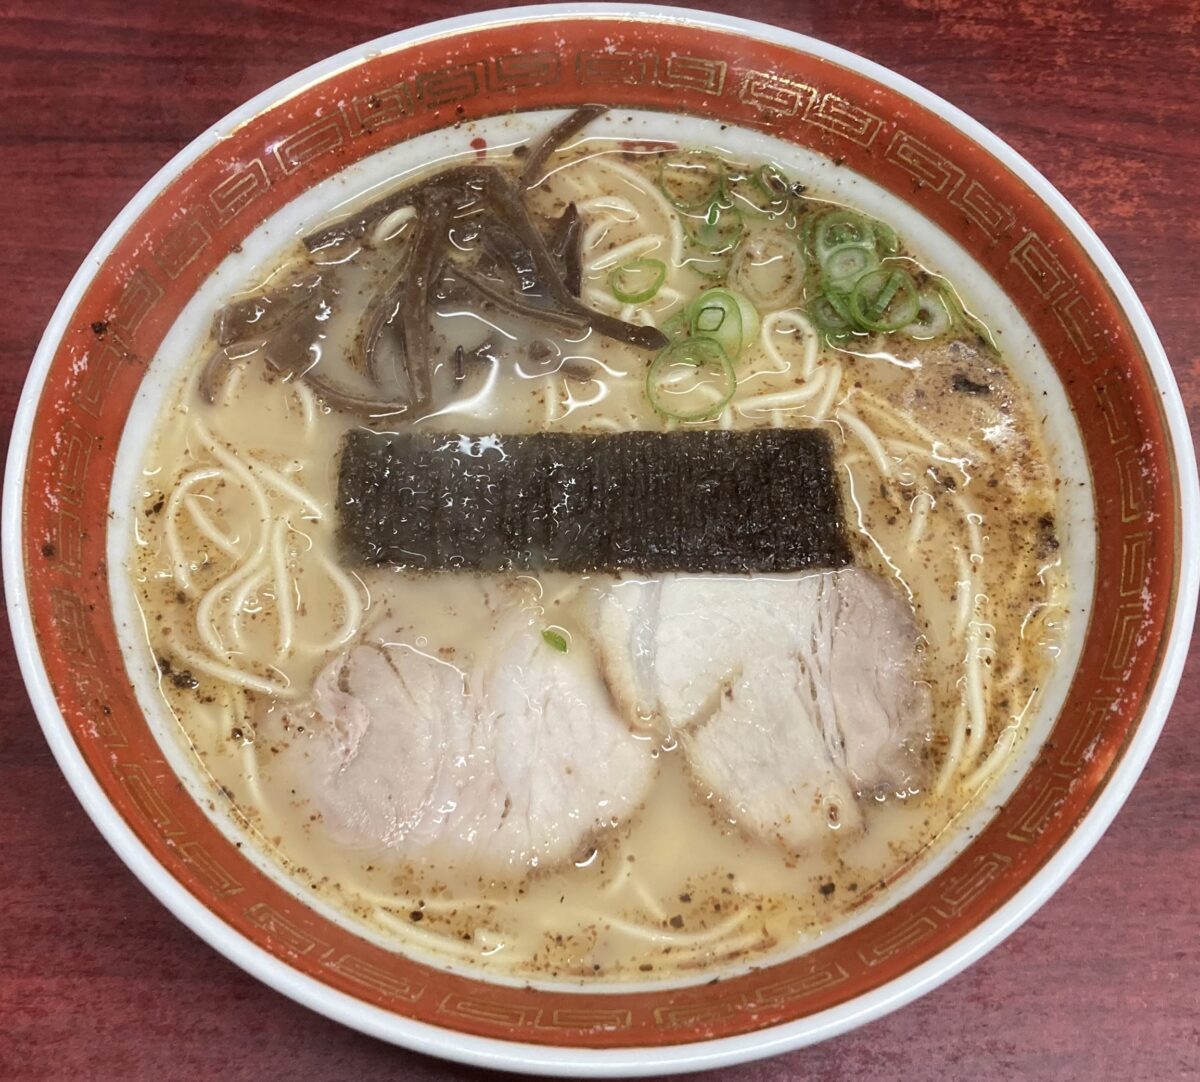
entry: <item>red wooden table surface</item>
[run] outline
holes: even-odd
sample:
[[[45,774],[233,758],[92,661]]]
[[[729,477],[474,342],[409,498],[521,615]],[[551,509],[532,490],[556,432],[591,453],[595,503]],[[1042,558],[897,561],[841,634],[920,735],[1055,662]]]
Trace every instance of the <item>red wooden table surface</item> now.
[[[0,1079],[290,1079],[294,1080],[494,1078],[391,1048],[320,1018],[254,982],[178,924],[110,853],[63,782],[37,727],[6,638],[0,655]],[[1125,810],[1081,870],[1022,930],[967,973],[904,1011],[816,1048],[720,1074],[731,1082],[794,1080],[1200,1079],[1200,669],[1193,661],[1158,749]],[[914,0],[895,4],[763,0],[736,10],[851,48],[924,84],[988,125],[1043,171],[1091,222],[1130,277],[1156,323],[1192,413],[1194,435],[1200,426],[1200,226],[1200,5],[1194,1],[1060,4],[1035,0]],[[205,127],[260,89],[326,55],[379,34],[481,6],[444,0],[245,0],[241,3],[28,0],[0,5],[0,414],[5,444],[29,359],[62,289],[102,229],[152,172]]]

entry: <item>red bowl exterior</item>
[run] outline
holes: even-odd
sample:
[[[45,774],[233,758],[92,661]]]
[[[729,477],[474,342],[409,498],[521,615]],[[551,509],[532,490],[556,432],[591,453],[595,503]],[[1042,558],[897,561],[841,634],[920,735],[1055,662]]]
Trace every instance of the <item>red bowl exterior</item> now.
[[[466,1033],[538,1044],[608,1048],[671,1044],[739,1034],[805,1017],[878,987],[945,950],[1009,900],[1066,840],[1104,785],[1141,716],[1141,704],[1155,677],[1178,576],[1178,515],[1170,440],[1145,359],[1121,309],[1085,251],[1023,180],[942,117],[861,74],[780,44],[658,20],[579,18],[462,31],[365,59],[267,109],[187,166],[127,232],[98,272],[59,344],[38,406],[25,485],[24,541],[30,609],[41,655],[67,726],[111,803],[168,872],[232,928],[304,974],[400,1015]],[[383,147],[452,123],[510,111],[596,102],[701,115],[764,131],[840,160],[893,192],[949,232],[995,277],[1039,336],[1058,371],[1079,422],[1094,482],[1098,534],[1097,581],[1082,658],[1062,713],[1033,768],[995,819],[939,877],[869,924],[804,956],[712,985],[618,995],[530,990],[456,976],[379,948],[317,914],[257,870],[183,791],[147,727],[125,674],[108,592],[104,538],[115,454],[134,395],[163,336],[199,284],[263,219],[319,180]]]

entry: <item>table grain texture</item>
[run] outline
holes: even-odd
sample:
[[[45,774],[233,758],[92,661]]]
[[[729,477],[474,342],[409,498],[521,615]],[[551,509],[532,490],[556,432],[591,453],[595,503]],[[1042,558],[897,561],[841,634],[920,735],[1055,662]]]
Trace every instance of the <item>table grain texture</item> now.
[[[0,662],[0,1080],[78,1080],[441,1080],[497,1077],[390,1047],[319,1017],[252,980],[176,922],[109,851],[70,793],[41,737],[5,635]],[[1161,741],[1137,789],[1094,854],[1042,910],[987,958],[919,1002],[844,1037],[782,1057],[703,1076],[733,1082],[951,1080],[1179,1080],[1200,1078],[1200,670],[1194,639],[1191,664]],[[1160,333],[1191,413],[1193,436],[1200,425],[1200,226],[1200,3],[1187,1],[1060,4],[1035,0],[907,0],[901,3],[762,0],[733,9],[850,48],[925,85],[991,128],[1039,168],[1092,224],[1135,285]],[[0,416],[5,444],[30,358],[61,291],[101,231],[144,181],[193,137],[248,97],[316,60],[368,38],[477,7],[450,0],[244,0],[238,3],[131,0],[0,1]]]

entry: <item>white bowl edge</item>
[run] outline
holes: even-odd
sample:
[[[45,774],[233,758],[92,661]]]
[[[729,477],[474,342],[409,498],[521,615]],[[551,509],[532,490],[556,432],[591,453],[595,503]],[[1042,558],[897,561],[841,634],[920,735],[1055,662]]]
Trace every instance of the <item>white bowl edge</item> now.
[[[1158,674],[1133,737],[1104,788],[1071,837],[1009,902],[956,943],[928,961],[877,989],[807,1018],[732,1037],[686,1044],[622,1049],[564,1048],[479,1037],[412,1020],[369,1005],[297,972],[226,925],[160,866],[114,809],[87,766],[60,713],[39,654],[28,608],[21,531],[25,465],[39,396],[58,342],[95,272],[124,233],[180,171],[230,131],[269,106],[369,55],[480,26],[580,16],[657,18],[774,41],[842,65],[894,89],[951,122],[1028,184],[1074,234],[1105,278],[1131,323],[1154,376],[1173,445],[1179,488],[1182,551],[1200,551],[1200,488],[1186,414],[1167,358],[1140,301],[1108,251],[1071,205],[1042,175],[999,138],[946,101],[884,67],[813,38],[755,21],[673,7],[605,4],[552,4],[481,12],[427,24],[361,44],[318,63],[273,86],[236,109],[178,153],[144,185],[108,227],[71,280],[39,344],[15,415],[3,487],[3,564],[9,621],[23,678],[48,743],[71,788],[108,843],[136,876],[173,914],[227,958],[263,982],[309,1008],[370,1035],[432,1055],[473,1065],[538,1074],[621,1077],[712,1069],[784,1052],[830,1038],[890,1012],[935,988],[1001,942],[1044,903],[1088,854],[1119,810],[1141,772],[1166,720],[1187,656],[1200,584],[1200,560],[1185,561],[1180,572],[1174,613]]]

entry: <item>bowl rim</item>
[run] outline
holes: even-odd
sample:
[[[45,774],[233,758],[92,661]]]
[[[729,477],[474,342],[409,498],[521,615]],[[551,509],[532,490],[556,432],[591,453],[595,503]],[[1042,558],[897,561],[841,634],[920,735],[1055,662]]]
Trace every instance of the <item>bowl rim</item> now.
[[[129,227],[185,167],[248,119],[318,81],[373,54],[492,25],[563,17],[672,22],[770,40],[841,65],[896,91],[949,122],[999,160],[1038,195],[1093,260],[1130,323],[1160,397],[1165,425],[1170,435],[1180,516],[1179,553],[1195,550],[1200,539],[1200,483],[1185,409],[1166,355],[1144,309],[1120,268],[1091,228],[1042,174],[997,136],[945,100],[886,67],[815,38],[761,22],[678,7],[598,3],[554,4],[487,10],[424,24],[367,41],[309,66],[249,99],[194,139],[145,182],[106,229],[75,273],[56,307],[35,353],[14,419],[3,489],[3,564],[9,622],[21,671],[35,712],[57,762],[77,798],[112,849],[161,903],[212,947],[252,976],[304,1006],[360,1031],[412,1049],[467,1064],[539,1074],[567,1073],[577,1077],[665,1074],[727,1066],[791,1050],[832,1037],[888,1013],[935,988],[1000,943],[1039,908],[1085,858],[1119,810],[1144,767],[1169,712],[1186,659],[1200,586],[1200,561],[1181,559],[1172,617],[1156,678],[1129,744],[1093,804],[1064,843],[1007,903],[940,954],[865,994],[808,1017],[737,1036],[687,1044],[623,1049],[567,1048],[480,1037],[416,1021],[366,1003],[301,974],[228,926],[155,860],[116,811],[88,767],[58,707],[38,649],[28,602],[22,536],[24,481],[35,412],[52,358],[72,315],[97,270]]]

